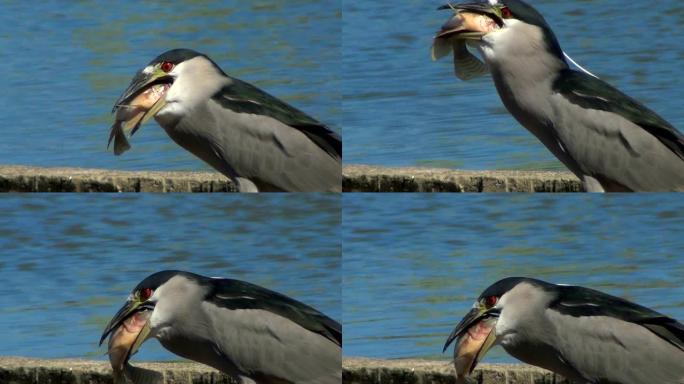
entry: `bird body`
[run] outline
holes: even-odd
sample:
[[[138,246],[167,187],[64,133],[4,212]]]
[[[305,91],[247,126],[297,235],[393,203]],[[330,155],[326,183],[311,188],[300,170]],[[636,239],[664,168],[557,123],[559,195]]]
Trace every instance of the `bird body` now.
[[[149,337],[157,338],[166,349],[180,356],[208,365],[228,374],[244,383],[271,384],[297,383],[308,384],[337,384],[341,382],[341,325],[313,308],[286,296],[243,281],[228,279],[214,279],[179,271],[164,271],[153,275],[142,282],[133,292],[141,292],[149,288],[153,293],[142,303],[132,309],[152,306],[153,310],[148,322]],[[130,311],[115,317],[103,336],[129,315]]]
[[[223,107],[218,100],[211,99],[193,108],[193,112],[179,116],[171,112],[159,113],[155,118],[174,141],[187,150],[193,153],[222,173],[234,178],[248,179],[256,185],[259,191],[287,190],[292,191],[333,191],[341,187],[341,166],[339,160],[322,151],[319,146],[303,133],[269,116],[234,111]],[[204,127],[199,133],[195,128],[200,124]],[[269,150],[263,151],[266,146]]]
[[[511,21],[511,32],[507,34],[484,36],[481,51],[486,60],[502,102],[512,115],[544,144],[559,160],[582,180],[593,191],[684,191],[684,160],[665,143],[626,116],[590,104],[590,98],[601,101],[601,91],[608,94],[604,99],[606,103],[626,103],[631,99],[606,83],[587,74],[570,69],[563,59],[553,54],[544,55],[535,41],[543,41],[540,36],[527,39],[514,39],[513,36],[541,34],[541,30],[528,24]],[[639,104],[632,102],[641,114],[653,114],[655,120],[659,117]],[[588,87],[593,87],[593,92],[581,92]],[[490,49],[489,43],[501,49]],[[659,124],[665,126],[666,122],[660,118]],[[580,98],[584,98],[588,103],[582,103]]]
[[[496,321],[493,331],[497,342],[512,356],[524,362],[550,370],[578,383],[642,384],[654,383],[684,384],[684,325],[664,315],[626,300],[584,287],[556,285],[530,278],[507,278],[494,284],[484,291],[474,309],[463,320],[448,339],[447,344],[483,321]]]
[[[684,136],[654,112],[605,82],[586,73],[571,70],[555,35],[540,13],[521,0],[492,0],[487,2],[450,5],[458,12],[476,12],[489,17],[497,23],[497,27],[490,30],[467,31],[464,35],[469,45],[477,47],[488,67],[499,95],[504,105],[514,118],[540,140],[563,164],[582,180],[586,189],[591,192],[648,191],[684,191]]]
[[[334,192],[341,191],[341,164],[342,150],[341,137],[320,122],[252,85],[227,75],[208,57],[192,50],[178,49],[163,53],[137,74],[116,105],[125,103],[148,87],[163,84],[168,85],[153,117],[176,143],[236,182],[241,192],[261,191]],[[127,150],[125,138],[117,128],[121,123],[117,112],[117,123],[111,128],[116,148]]]
[[[563,374],[574,380],[581,381],[585,379],[592,383],[610,378],[611,382],[627,384],[654,383],[663,383],[680,384],[684,383],[684,352],[641,325],[607,316],[591,316],[575,318],[550,310],[549,315],[551,324],[565,324],[555,327],[559,357],[566,362],[566,371],[577,370],[583,374],[574,376]],[[513,357],[520,348],[513,346],[503,346]],[[634,351],[629,354],[624,351]]]
[[[335,342],[303,327],[282,314],[271,311],[268,307],[242,308],[240,304],[233,308],[221,306],[233,300],[259,300],[252,292],[258,287],[233,280],[214,281],[223,292],[208,292],[203,287],[191,284],[180,274],[170,279],[158,292],[164,296],[166,291],[174,291],[174,300],[159,301],[149,321],[154,335],[166,349],[178,355],[201,362],[233,375],[252,378],[258,383],[280,383],[284,378],[293,383],[340,383],[341,350]],[[196,301],[194,297],[204,297],[209,294],[213,296],[212,300]],[[275,362],[291,362],[284,364],[271,364]],[[205,345],[199,348],[189,346]],[[185,307],[177,304],[185,302]],[[193,313],[191,318],[185,313]]]
[[[504,307],[496,326],[496,333],[502,346],[508,353],[522,361],[551,370],[577,382],[598,383],[610,379],[610,383],[631,384],[659,383],[684,384],[684,349],[680,349],[639,323],[625,315],[609,314],[612,308],[625,307],[627,312],[632,311],[643,314],[643,321],[660,319],[664,316],[615,297],[581,287],[549,286],[549,290],[538,289],[543,282],[520,282],[500,303]],[[584,296],[580,301],[571,299],[578,292]],[[581,307],[589,308],[589,312],[576,310]],[[575,310],[565,312],[564,308]]]

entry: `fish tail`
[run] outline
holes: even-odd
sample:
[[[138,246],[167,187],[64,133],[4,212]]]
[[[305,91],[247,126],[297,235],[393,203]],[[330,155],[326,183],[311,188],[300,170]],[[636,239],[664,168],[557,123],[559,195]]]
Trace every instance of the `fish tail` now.
[[[111,129],[107,147],[108,151],[109,150],[112,140],[114,141],[114,153],[117,157],[131,148],[131,147],[121,127],[119,122],[116,122]]]

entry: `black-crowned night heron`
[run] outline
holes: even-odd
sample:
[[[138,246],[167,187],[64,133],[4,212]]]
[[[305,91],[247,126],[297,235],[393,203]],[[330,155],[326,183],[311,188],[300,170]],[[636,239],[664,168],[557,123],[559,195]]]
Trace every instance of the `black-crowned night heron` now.
[[[684,137],[670,124],[651,110],[593,75],[571,69],[554,33],[541,14],[525,2],[518,0],[484,0],[467,3],[444,6],[456,12],[435,39],[432,56],[437,59],[446,55],[449,47],[453,44],[457,75],[465,80],[490,71],[504,105],[513,116],[542,142],[561,162],[582,180],[586,190],[593,192],[614,191],[684,191]],[[484,59],[486,66],[467,51],[466,44],[478,49]]]
[[[556,285],[534,279],[517,277],[504,279],[492,285],[481,294],[471,310],[448,337],[444,350],[458,337],[459,341],[454,353],[458,375],[468,375],[492,345],[499,344],[512,356],[524,362],[550,370],[578,383],[645,384],[684,384],[684,325],[671,318],[643,306],[591,289],[575,286]]]
[[[188,49],[176,49],[161,54],[136,74],[128,88],[115,103],[116,121],[112,127],[109,142],[114,141],[114,152],[118,155],[130,148],[125,134],[134,134],[138,127],[152,116],[175,142],[235,182],[240,191],[293,191],[298,192],[341,191],[342,138],[323,124],[299,110],[247,83],[227,75],[207,56]]]
[[[340,324],[313,308],[282,294],[242,281],[227,279],[210,278],[191,273],[178,271],[162,271],[147,277],[134,288],[125,304],[117,313],[104,330],[100,343],[110,334],[110,355],[114,346],[121,348],[121,342],[112,338],[128,337],[123,346],[123,353],[117,352],[117,365],[123,365],[147,338],[154,337],[168,350],[180,356],[211,366],[245,383],[271,384],[280,383],[339,384],[341,380],[341,355],[342,333]],[[118,330],[125,329],[132,336],[119,336]]]

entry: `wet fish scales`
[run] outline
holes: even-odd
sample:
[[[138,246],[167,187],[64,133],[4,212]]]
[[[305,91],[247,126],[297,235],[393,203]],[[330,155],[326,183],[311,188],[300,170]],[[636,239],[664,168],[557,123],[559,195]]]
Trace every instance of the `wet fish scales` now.
[[[467,49],[467,41],[459,36],[464,33],[470,31],[488,31],[495,28],[495,23],[488,16],[467,12],[457,12],[444,24],[434,40],[432,52],[433,60],[438,60],[453,52],[453,56],[455,75],[460,79],[466,81],[489,74],[488,67]]]
[[[127,364],[128,352],[151,314],[150,310],[136,313],[126,319],[111,335],[108,342],[108,352],[110,363],[112,367],[115,380],[120,380],[125,377],[125,369]]]
[[[453,44],[453,55],[455,75],[460,79],[464,81],[472,80],[472,79],[483,76],[489,73],[488,67],[468,50],[467,45],[465,41],[461,41],[461,42]]]
[[[120,105],[116,107],[115,121],[111,128],[108,146],[114,141],[114,151],[115,155],[120,155],[131,148],[128,137],[137,131],[141,122],[145,116],[160,100],[169,87],[169,84],[157,84],[147,89],[134,98],[129,105]]]
[[[467,383],[467,377],[475,367],[477,357],[489,335],[493,330],[495,321],[490,319],[486,320],[482,320],[473,326],[458,339],[457,344],[454,350],[454,364],[457,375],[457,383]]]

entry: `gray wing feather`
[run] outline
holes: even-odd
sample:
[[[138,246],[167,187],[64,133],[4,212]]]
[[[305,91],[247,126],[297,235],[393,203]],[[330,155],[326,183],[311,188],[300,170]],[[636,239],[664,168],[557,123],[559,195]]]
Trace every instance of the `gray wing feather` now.
[[[583,107],[615,113],[639,126],[647,132],[655,137],[679,157],[684,160],[684,136],[666,121],[654,112],[607,83],[584,73],[571,70],[565,70],[554,84],[554,89],[562,94],[570,101]]]
[[[170,137],[177,143],[235,181],[238,177],[248,179],[256,185],[260,191],[290,191],[294,192],[337,191],[341,190],[341,161],[329,155],[306,136],[304,132],[290,127],[270,116],[256,115],[246,112],[241,113],[225,107],[213,98],[201,105],[178,121],[175,125],[165,128]],[[202,131],[195,128],[202,127]]]
[[[250,283],[231,279],[212,279],[212,289],[205,298],[218,306],[230,309],[258,309],[268,311],[290,320],[310,331],[321,335],[339,346],[342,346],[342,329],[340,324],[312,307],[284,295]]]
[[[551,303],[550,307],[564,314],[577,317],[586,316],[606,316],[641,325],[678,348],[684,351],[684,325],[673,319],[650,309],[620,298],[606,294],[602,292],[582,287],[572,286],[559,286],[560,293],[557,299]]]
[[[342,143],[340,135],[328,128],[323,124],[299,110],[250,84],[235,78],[231,78],[231,83],[225,86],[214,95],[213,99],[225,107],[240,113],[250,113],[272,117],[293,128],[301,131],[329,155],[337,159],[342,159]]]

